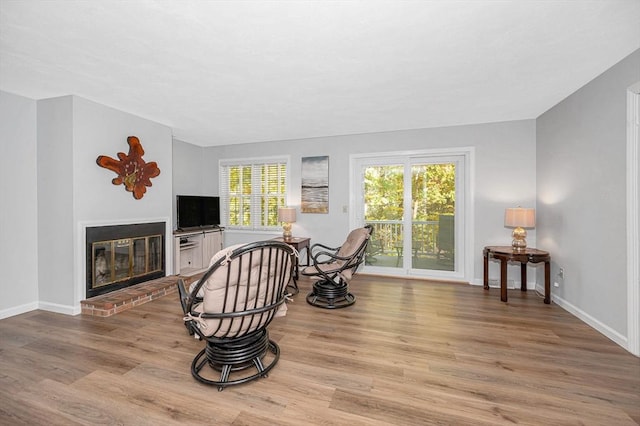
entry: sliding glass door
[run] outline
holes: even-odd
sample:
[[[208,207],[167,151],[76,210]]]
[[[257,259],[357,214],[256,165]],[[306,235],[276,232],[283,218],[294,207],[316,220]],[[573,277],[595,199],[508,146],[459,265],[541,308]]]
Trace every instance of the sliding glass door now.
[[[355,221],[373,226],[374,230],[366,258],[365,270],[395,275],[433,276],[455,278],[464,274],[464,243],[465,155],[454,155],[417,153],[413,155],[401,155],[369,156],[352,159]]]

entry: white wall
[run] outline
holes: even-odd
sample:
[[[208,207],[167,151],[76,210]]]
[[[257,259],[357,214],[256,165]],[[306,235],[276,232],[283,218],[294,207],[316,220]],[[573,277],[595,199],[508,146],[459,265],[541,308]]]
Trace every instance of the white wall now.
[[[73,181],[75,177],[72,160],[73,124],[73,115],[72,96],[38,101],[38,148],[37,152],[38,196],[38,268],[39,300],[44,302],[47,308],[56,311],[61,311],[72,306],[74,290],[73,284],[74,262],[74,216]]]
[[[537,129],[538,242],[549,247],[552,253],[552,280],[559,281],[560,287],[553,289],[554,300],[623,346],[627,335],[626,242],[626,88],[640,80],[640,49],[623,60],[538,118]],[[561,266],[565,271],[565,280],[559,280],[556,274]]]
[[[172,229],[176,229],[177,227],[175,214],[176,210],[176,195],[218,195],[218,189],[211,191],[205,189],[204,176],[204,170],[212,166],[206,164],[203,154],[205,148],[173,139],[173,179],[172,210],[174,214]]]
[[[170,128],[75,96],[67,96],[38,101],[38,201],[39,303],[42,308],[65,313],[79,313],[79,302],[85,298],[85,260],[84,227],[111,224],[166,221],[168,233],[172,228],[172,136]],[[147,162],[156,161],[161,171],[159,176],[151,180],[152,184],[142,199],[136,200],[122,185],[116,186],[111,183],[116,173],[96,165],[98,155],[106,155],[117,159],[117,152],[128,153],[127,136],[138,136],[145,151],[143,158]],[[169,237],[166,247],[166,262],[171,272],[171,241]]]
[[[0,267],[3,276],[0,282],[0,319],[37,308],[38,296],[37,205],[36,146],[37,142],[36,125],[36,101],[0,91]]]
[[[290,183],[291,187],[288,205],[300,206],[301,158],[307,156],[328,155],[330,180],[329,214],[298,214],[297,222],[293,226],[293,234],[311,237],[312,241],[333,245],[342,243],[349,229],[349,214],[343,212],[343,206],[349,206],[349,155],[356,153],[383,152],[458,147],[475,147],[475,174],[472,179],[475,187],[475,218],[473,283],[480,284],[482,280],[482,248],[489,244],[511,244],[510,230],[503,227],[504,209],[518,205],[535,207],[536,191],[535,120],[519,121],[404,131],[251,144],[211,147],[205,149],[206,162],[212,167],[205,170],[205,181],[218,188],[218,160],[223,159],[283,155],[291,155]],[[226,245],[274,236],[267,234],[244,234],[227,231],[225,237]],[[536,243],[536,235],[534,230],[529,232],[528,243],[533,247]],[[497,277],[498,265],[492,265],[491,276]],[[519,274],[510,272],[510,276],[519,282]]]

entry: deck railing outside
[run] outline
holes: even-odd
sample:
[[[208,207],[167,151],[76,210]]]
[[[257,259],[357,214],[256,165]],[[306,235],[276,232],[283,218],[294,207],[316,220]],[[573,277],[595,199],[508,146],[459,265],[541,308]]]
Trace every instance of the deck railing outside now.
[[[397,247],[401,245],[404,239],[403,230],[403,225],[401,221],[385,220],[370,220],[366,223],[373,226],[373,239],[376,248],[382,251],[382,254],[395,255],[397,252]],[[438,221],[414,221],[412,227],[412,237],[413,247],[416,251],[416,254],[437,254],[437,238],[439,225]]]

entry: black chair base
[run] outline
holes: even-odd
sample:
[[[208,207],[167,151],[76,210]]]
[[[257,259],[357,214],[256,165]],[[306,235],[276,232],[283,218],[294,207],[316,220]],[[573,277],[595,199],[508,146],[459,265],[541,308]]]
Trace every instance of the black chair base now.
[[[306,300],[310,305],[327,309],[335,309],[347,307],[354,304],[357,298],[349,291],[348,284],[344,283],[345,282],[336,283],[332,281],[321,280],[313,283],[313,290],[307,295]]]
[[[267,329],[262,329],[241,339],[211,341],[207,339],[206,346],[193,360],[191,370],[193,377],[204,384],[217,386],[220,392],[227,386],[242,384],[263,377],[267,377],[269,372],[278,362],[280,354],[280,348],[274,341],[270,340]],[[201,371],[206,364],[210,367],[209,371]],[[252,375],[250,371],[244,371],[254,368],[258,371]],[[214,378],[214,374],[219,374],[219,381]]]

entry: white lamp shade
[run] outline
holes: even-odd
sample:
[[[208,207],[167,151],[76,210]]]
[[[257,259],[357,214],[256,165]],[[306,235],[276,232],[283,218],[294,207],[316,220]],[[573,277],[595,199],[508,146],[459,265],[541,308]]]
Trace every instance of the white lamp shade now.
[[[293,207],[281,207],[279,208],[278,209],[278,218],[279,222],[292,223],[296,221],[296,209]]]
[[[519,207],[517,208],[507,208],[505,211],[505,215],[504,226],[514,228],[520,227],[525,228],[535,228],[535,209],[531,208],[523,208]]]

